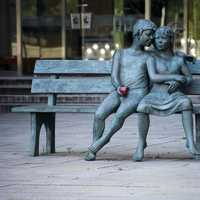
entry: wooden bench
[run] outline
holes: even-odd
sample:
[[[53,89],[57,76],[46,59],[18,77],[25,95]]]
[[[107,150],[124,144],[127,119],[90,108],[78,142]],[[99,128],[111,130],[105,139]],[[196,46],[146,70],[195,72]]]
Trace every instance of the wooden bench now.
[[[96,109],[96,105],[81,105],[75,104],[71,105],[60,105],[56,103],[57,95],[60,94],[93,94],[107,94],[114,89],[111,83],[110,77],[111,73],[111,61],[83,60],[40,60],[36,62],[34,73],[34,79],[33,77],[31,92],[37,94],[48,94],[48,104],[41,104],[12,108],[12,112],[25,112],[31,113],[31,155],[35,156],[39,156],[39,140],[41,127],[44,123],[46,130],[46,149],[47,153],[55,153],[55,121],[56,113],[68,113],[72,112],[87,113],[93,113]],[[200,62],[197,60],[195,64],[187,63],[194,77],[192,84],[184,89],[185,93],[193,96],[194,103],[194,107],[196,134],[196,140],[199,145],[200,143],[200,104],[200,100],[198,95],[200,94],[200,80],[198,76],[200,73]]]

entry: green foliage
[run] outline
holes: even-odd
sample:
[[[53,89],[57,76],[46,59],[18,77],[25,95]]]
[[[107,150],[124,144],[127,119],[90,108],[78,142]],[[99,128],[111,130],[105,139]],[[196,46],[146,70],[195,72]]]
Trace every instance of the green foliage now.
[[[26,1],[28,0],[23,0],[22,3],[22,16],[36,16],[37,7],[36,6],[37,0],[30,0]]]
[[[67,12],[70,13],[76,12],[78,8],[77,5],[78,5],[78,1],[76,0],[67,0]]]
[[[117,16],[123,16],[124,12],[124,4],[123,0],[114,0],[114,15]],[[120,44],[119,45],[120,48],[124,47],[124,33],[119,31],[114,30],[113,36],[114,40],[115,45],[116,44]]]
[[[22,3],[22,15],[25,16],[37,16],[38,9],[42,9],[42,12],[44,16],[57,16],[61,15],[61,0],[23,0]]]
[[[123,12],[124,10],[124,4],[123,0],[114,0],[114,12],[116,16],[121,16],[125,13]]]
[[[198,0],[192,0],[190,1],[189,10],[189,36],[194,39],[196,40],[200,40],[200,11],[199,13],[200,7],[200,1]]]

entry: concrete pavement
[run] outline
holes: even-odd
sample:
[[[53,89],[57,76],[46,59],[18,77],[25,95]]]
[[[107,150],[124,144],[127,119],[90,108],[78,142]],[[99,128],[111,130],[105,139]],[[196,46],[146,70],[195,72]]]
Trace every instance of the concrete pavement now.
[[[200,161],[192,159],[185,147],[185,142],[180,115],[175,115],[165,118],[151,117],[151,125],[148,138],[148,147],[145,152],[145,158],[144,162],[135,162],[131,160],[132,154],[136,147],[137,137],[137,120],[135,115],[128,118],[123,127],[113,138],[109,144],[99,152],[96,161],[90,162],[84,161],[83,157],[92,139],[92,124],[93,116],[90,114],[58,114],[56,125],[56,147],[57,153],[49,156],[44,154],[38,157],[30,157],[28,154],[28,149],[30,130],[30,116],[27,114],[21,114],[10,113],[6,114],[0,114],[0,200],[104,200],[200,200]],[[40,149],[41,153],[45,151],[45,137],[44,130],[42,129]],[[110,118],[106,123],[110,123]]]

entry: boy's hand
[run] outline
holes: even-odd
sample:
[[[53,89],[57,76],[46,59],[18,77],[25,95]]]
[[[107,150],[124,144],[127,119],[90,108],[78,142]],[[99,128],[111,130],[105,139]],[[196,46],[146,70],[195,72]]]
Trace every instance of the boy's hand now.
[[[126,96],[128,94],[128,90],[129,88],[125,86],[120,86],[119,88],[118,86],[117,92],[122,96]]]

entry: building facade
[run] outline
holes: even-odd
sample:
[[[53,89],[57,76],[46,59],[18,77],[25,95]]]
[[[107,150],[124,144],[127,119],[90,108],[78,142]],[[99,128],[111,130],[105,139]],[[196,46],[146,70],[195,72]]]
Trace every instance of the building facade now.
[[[138,19],[145,18],[153,20],[158,26],[163,25],[169,25],[173,27],[176,34],[175,43],[175,49],[183,51],[197,57],[200,57],[200,39],[199,22],[200,14],[198,11],[200,7],[200,0],[103,0],[11,0],[2,0],[0,3],[1,26],[0,37],[0,70],[12,71],[16,71],[18,75],[31,74],[36,59],[97,59],[101,60],[110,59],[117,48],[125,47],[131,45],[131,31],[133,23]]]

